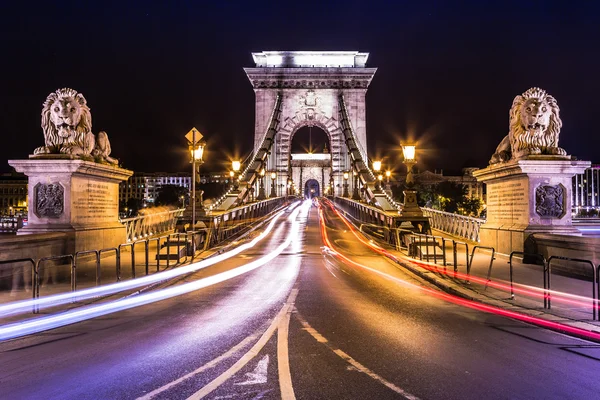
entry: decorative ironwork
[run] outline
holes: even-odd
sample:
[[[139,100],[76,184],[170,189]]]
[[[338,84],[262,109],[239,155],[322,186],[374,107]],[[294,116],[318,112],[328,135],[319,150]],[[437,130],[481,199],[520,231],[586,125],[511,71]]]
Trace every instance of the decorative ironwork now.
[[[565,207],[564,204],[564,187],[560,185],[551,186],[547,185],[541,185],[536,188],[536,213],[542,217],[546,217],[559,218],[563,216]]]
[[[35,208],[37,216],[41,217],[56,218],[63,214],[64,208],[64,188],[58,183],[52,183],[50,184],[38,184],[35,188]]]

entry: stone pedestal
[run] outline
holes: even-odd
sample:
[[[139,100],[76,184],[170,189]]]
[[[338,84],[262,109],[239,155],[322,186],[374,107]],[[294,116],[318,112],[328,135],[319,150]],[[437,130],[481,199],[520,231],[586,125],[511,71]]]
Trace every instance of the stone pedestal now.
[[[582,172],[591,165],[589,161],[577,161],[558,159],[554,156],[531,156],[525,159],[495,164],[473,173],[477,180],[485,183],[487,188],[487,222],[480,227],[480,240],[482,245],[493,247],[500,253],[507,254],[513,251],[524,251],[525,240],[533,233],[547,233],[580,235],[579,231],[572,225],[572,177]]]
[[[118,221],[119,195],[119,182],[127,180],[134,172],[114,166],[87,161],[69,159],[62,156],[52,156],[44,159],[10,160],[9,165],[28,176],[28,225],[17,232],[17,235],[53,232],[67,232],[70,238],[67,247],[67,253],[86,250],[110,248],[126,242],[125,226]]]

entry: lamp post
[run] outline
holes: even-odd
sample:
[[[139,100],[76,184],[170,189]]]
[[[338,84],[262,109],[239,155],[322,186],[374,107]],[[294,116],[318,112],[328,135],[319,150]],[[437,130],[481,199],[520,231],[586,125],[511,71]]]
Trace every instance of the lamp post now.
[[[185,203],[184,199],[185,201],[185,196],[181,195],[183,196],[180,196],[180,199],[182,203],[182,208],[185,208]]]
[[[413,185],[414,181],[412,170],[413,165],[416,164],[415,155],[416,149],[416,145],[402,145],[402,149],[404,157],[403,163],[407,166],[407,170],[406,183],[408,185]]]
[[[271,172],[271,179],[272,183],[271,184],[271,188],[270,197],[276,197],[276,191],[275,180],[277,176],[278,175],[274,172]]]
[[[264,182],[265,170],[263,167],[260,172],[259,192],[258,197],[257,195],[257,200],[264,200],[266,199],[266,195],[264,186]]]
[[[190,152],[192,167],[192,180],[191,195],[190,195],[192,206],[192,216],[191,229],[194,230],[196,223],[196,181],[199,180],[199,167],[203,162],[203,153],[205,144],[202,140],[203,135],[195,128],[192,128],[185,136],[189,143],[188,147]]]
[[[377,173],[375,174],[380,175],[377,177],[376,186],[375,188],[378,192],[380,189],[381,179],[379,179],[379,176],[381,176],[379,173],[381,169],[381,161],[373,161],[373,170]]]
[[[348,182],[349,174],[348,172],[344,172],[343,175],[344,180],[343,197],[349,197],[348,186]]]
[[[238,174],[241,167],[241,162],[237,160],[233,160],[235,161],[232,161],[232,167],[233,171],[230,174],[232,177],[234,188],[235,191],[237,191],[239,187],[239,178]]]
[[[402,216],[409,217],[423,217],[422,211],[418,205],[417,200],[417,194],[416,190],[412,189],[414,182],[412,171],[412,167],[416,162],[415,156],[416,148],[414,145],[402,145],[402,147],[404,158],[404,163],[407,167],[406,188],[404,191],[404,205],[402,209]]]
[[[359,187],[358,189],[359,184],[358,175],[357,171],[354,171],[353,169],[353,190],[352,199],[355,200],[360,200],[361,198],[359,192]]]
[[[387,193],[391,195],[391,187],[390,182],[391,172],[392,171],[388,170],[385,172],[386,178],[386,185],[385,189]]]

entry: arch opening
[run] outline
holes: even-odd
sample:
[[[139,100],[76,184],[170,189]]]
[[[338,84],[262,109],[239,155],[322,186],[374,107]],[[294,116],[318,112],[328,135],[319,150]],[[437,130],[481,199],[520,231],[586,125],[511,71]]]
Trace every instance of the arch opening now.
[[[330,140],[328,134],[320,127],[313,125],[307,125],[299,128],[297,130],[293,135],[291,143],[291,153],[310,153],[308,154],[317,153],[322,153],[329,152],[331,148]]]
[[[321,196],[320,190],[320,186],[318,181],[314,179],[311,179],[307,180],[304,186],[304,197],[308,199]]]

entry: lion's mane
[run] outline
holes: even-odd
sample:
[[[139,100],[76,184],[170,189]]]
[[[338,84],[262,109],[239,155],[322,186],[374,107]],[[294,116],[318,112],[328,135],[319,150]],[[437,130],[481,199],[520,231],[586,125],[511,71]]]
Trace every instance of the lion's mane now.
[[[558,142],[560,130],[562,126],[562,122],[559,116],[559,108],[557,102],[553,96],[549,95],[543,90],[539,88],[532,88],[521,95],[516,96],[510,110],[510,129],[509,134],[511,146],[511,150],[513,154],[518,151],[534,147],[540,148],[542,154],[546,153],[546,149],[558,147]],[[521,115],[524,103],[530,98],[535,98],[548,104],[551,112],[550,123],[546,130],[540,134],[532,134],[523,127],[521,120]]]
[[[558,147],[559,134],[562,126],[562,122],[559,116],[559,108],[557,102],[554,97],[548,94],[540,88],[535,87],[528,90],[521,95],[516,96],[509,112],[509,133],[498,146],[490,161],[491,164],[507,161],[511,159],[520,159],[532,154],[566,155],[565,151]],[[543,132],[535,130],[528,130],[523,125],[522,120],[523,106],[528,99],[535,99],[548,105],[550,109],[550,115],[549,124]]]
[[[87,148],[86,139],[86,135],[92,131],[92,124],[91,113],[86,100],[82,94],[70,88],[63,88],[51,93],[44,102],[42,112],[41,126],[43,130],[45,142],[45,146],[53,153],[59,153],[65,145],[79,147],[83,149]],[[79,106],[81,110],[80,120],[76,122],[75,131],[66,137],[61,137],[58,132],[58,128],[54,124],[51,119],[51,109],[56,102],[66,98],[73,98]]]

